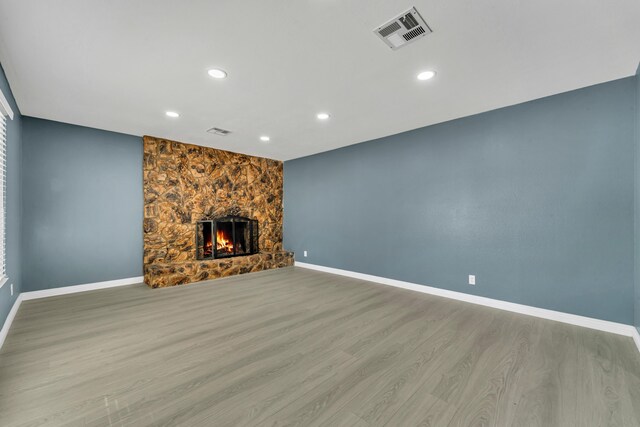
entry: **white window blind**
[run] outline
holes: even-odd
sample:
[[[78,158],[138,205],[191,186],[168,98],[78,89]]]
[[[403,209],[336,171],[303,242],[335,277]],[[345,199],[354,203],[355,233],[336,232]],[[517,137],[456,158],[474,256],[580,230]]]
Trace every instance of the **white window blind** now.
[[[0,279],[6,277],[6,150],[7,146],[6,129],[7,119],[5,115],[0,112],[0,189],[1,193],[0,198]]]

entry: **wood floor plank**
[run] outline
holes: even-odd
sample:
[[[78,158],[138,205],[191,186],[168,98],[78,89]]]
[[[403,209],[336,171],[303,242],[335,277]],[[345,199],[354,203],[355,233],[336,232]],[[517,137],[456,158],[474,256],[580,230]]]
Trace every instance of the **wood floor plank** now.
[[[350,366],[342,375],[326,382],[304,395],[287,407],[280,411],[268,420],[268,424],[279,425],[320,425],[327,422],[334,412],[339,411],[358,395],[378,388],[384,381],[383,375],[385,371],[401,361],[404,357],[408,357],[426,340],[438,330],[432,324],[421,319],[407,315],[402,318],[402,322],[394,324],[395,330],[393,334],[381,334],[382,339],[369,347],[365,353],[359,356],[359,361]]]
[[[492,425],[497,426],[640,425],[640,356],[628,338],[300,268],[286,268],[168,289],[149,290],[142,284],[23,302],[0,354],[0,426],[80,425],[147,426],[169,425],[236,426],[276,425],[377,426],[431,425],[435,426]]]
[[[524,371],[525,366],[531,355],[533,324],[535,320],[531,318],[524,318],[510,313],[501,320],[506,327],[501,329],[494,342],[488,345],[476,345],[473,352],[477,354],[477,360],[473,367],[464,387],[457,396],[450,396],[445,400],[458,409],[448,424],[454,426],[481,425],[493,425],[497,426],[508,425],[506,419],[509,412],[516,400],[516,387]]]
[[[627,426],[639,422],[636,418],[627,385],[624,379],[625,373],[619,355],[621,349],[618,340],[603,332],[580,329],[578,333],[580,350],[578,354],[579,365],[585,367],[578,379],[578,407],[585,408],[578,413],[578,424],[590,422],[595,425],[610,426]]]
[[[456,407],[430,394],[427,390],[431,388],[428,384],[423,384],[408,400],[404,402],[398,410],[392,414],[390,418],[384,425],[389,427],[402,426],[411,426],[432,427],[447,426],[457,411]],[[377,423],[374,425],[383,425]]]
[[[349,406],[356,405],[361,408],[353,411],[370,424],[381,425],[386,424],[412,395],[420,389],[422,394],[438,393],[438,386],[441,393],[446,388],[473,391],[470,396],[464,395],[464,402],[472,402],[479,397],[484,388],[490,389],[496,382],[494,376],[486,376],[486,369],[495,369],[493,357],[499,357],[505,361],[496,366],[503,369],[505,365],[512,366],[517,364],[517,358],[507,358],[508,354],[501,355],[497,348],[493,350],[490,357],[480,361],[481,366],[474,370],[470,360],[482,353],[479,350],[489,342],[481,331],[492,329],[491,324],[496,325],[503,321],[492,317],[490,310],[482,317],[475,311],[466,319],[460,315],[451,320],[440,330],[431,337],[412,354],[384,374],[386,384],[379,386],[375,394],[368,393],[353,400]],[[518,350],[518,346],[507,345],[504,341],[511,343],[508,337],[502,336],[503,354],[509,349]],[[467,381],[459,367],[464,367],[463,371],[478,372],[477,376],[470,376],[471,387],[467,386]],[[462,397],[456,399],[448,398],[450,406],[459,405]],[[460,331],[468,331],[465,337],[460,337]],[[368,400],[362,404],[362,397],[370,396]],[[483,383],[487,379],[493,380],[487,384]],[[433,396],[440,400],[446,400]]]
[[[579,409],[577,405],[578,388],[577,383],[581,374],[578,357],[578,327],[547,321],[538,320],[536,324],[537,336],[531,356],[524,367],[525,371],[516,385],[513,408],[507,411],[505,420],[512,425],[539,426],[551,426],[576,425]]]
[[[414,351],[384,372],[379,381],[374,394],[368,390],[353,399],[349,404],[353,409],[354,413],[369,423],[376,425],[383,425],[416,391],[424,382],[428,382],[433,387],[435,377],[443,365],[458,359],[463,352],[470,350],[473,340],[460,338],[460,330],[472,330],[476,328],[480,329],[491,321],[490,316],[475,316],[473,312],[467,312],[466,315],[459,314],[450,318]],[[466,348],[461,344],[467,342]],[[470,333],[467,338],[474,335]]]

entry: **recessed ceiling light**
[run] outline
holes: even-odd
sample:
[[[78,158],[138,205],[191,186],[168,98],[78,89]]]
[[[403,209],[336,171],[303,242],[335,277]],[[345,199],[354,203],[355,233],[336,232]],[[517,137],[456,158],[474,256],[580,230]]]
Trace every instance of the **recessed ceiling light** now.
[[[318,113],[317,116],[317,118],[321,120],[325,120],[329,119],[330,115],[327,113]]]
[[[429,71],[424,71],[419,73],[417,76],[418,80],[429,80],[435,77],[436,73],[435,71],[427,70]]]
[[[166,114],[166,116],[173,118],[178,118],[180,116],[179,113],[172,111],[168,111],[164,114]]]
[[[227,73],[224,70],[220,69],[215,68],[208,70],[208,74],[212,77],[218,79],[222,79],[227,77]]]
[[[264,142],[266,142],[270,141],[270,137],[268,136],[260,136],[260,140]]]

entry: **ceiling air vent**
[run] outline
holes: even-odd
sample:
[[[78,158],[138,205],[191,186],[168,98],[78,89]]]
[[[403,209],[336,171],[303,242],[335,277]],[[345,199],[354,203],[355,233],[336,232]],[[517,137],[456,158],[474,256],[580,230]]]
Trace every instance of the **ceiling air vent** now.
[[[212,128],[207,130],[208,133],[211,133],[222,136],[225,136],[231,133],[229,130],[222,129],[220,128],[214,127]]]
[[[414,7],[378,27],[374,31],[391,49],[396,50],[431,33],[432,31]]]

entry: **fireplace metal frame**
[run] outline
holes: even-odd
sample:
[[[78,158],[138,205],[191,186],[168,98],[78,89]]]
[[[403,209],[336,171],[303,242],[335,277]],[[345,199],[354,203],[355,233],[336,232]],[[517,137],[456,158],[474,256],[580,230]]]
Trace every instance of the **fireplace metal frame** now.
[[[223,259],[251,255],[259,253],[259,225],[258,220],[240,216],[232,215],[213,219],[201,220],[196,222],[196,235],[195,237],[196,259],[201,260]],[[232,238],[234,250],[234,254],[224,255],[219,255],[217,248],[217,231],[219,222],[232,223]],[[246,223],[249,228],[249,243],[245,242],[249,249],[246,253],[236,254],[236,223]],[[206,223],[211,230],[212,246],[212,255],[205,257],[203,248],[204,244],[204,231],[200,232],[201,225],[204,229]],[[201,235],[203,240],[199,240]]]

